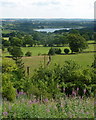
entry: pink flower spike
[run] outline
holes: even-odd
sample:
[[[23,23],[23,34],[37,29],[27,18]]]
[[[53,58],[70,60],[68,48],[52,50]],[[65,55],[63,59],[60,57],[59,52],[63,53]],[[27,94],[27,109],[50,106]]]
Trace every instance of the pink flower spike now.
[[[7,116],[8,114],[8,112],[3,112],[3,115]]]
[[[48,99],[47,98],[43,101],[48,102]]]
[[[72,91],[72,95],[76,96],[76,92],[74,91]]]
[[[86,93],[86,89],[84,89],[84,95]]]
[[[65,92],[65,88],[63,88],[64,93]]]
[[[79,91],[79,88],[77,88],[77,91]]]

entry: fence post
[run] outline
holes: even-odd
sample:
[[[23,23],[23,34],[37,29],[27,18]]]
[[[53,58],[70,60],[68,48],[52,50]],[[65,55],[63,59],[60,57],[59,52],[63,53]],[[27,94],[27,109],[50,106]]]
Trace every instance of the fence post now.
[[[44,54],[44,67],[45,69],[46,60],[46,56]]]
[[[30,71],[29,67],[30,68],[28,65],[27,70],[27,74],[29,77]]]

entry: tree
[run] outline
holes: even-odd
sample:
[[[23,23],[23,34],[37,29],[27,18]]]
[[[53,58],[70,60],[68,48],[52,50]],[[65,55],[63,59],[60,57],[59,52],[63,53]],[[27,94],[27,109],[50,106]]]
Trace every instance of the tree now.
[[[16,46],[12,46],[14,47],[9,47],[8,50],[11,55],[12,55],[12,59],[15,60],[16,63],[19,69],[19,74],[22,78],[23,77],[25,76],[24,63],[22,61],[23,52],[22,52],[20,47]]]
[[[83,34],[82,37],[84,37],[87,41],[90,40],[90,39],[87,33]]]
[[[10,54],[11,54],[13,59],[16,60],[17,60],[18,57],[22,57],[23,55],[23,53],[20,47],[16,46],[12,46],[14,47],[9,47],[8,50]]]
[[[67,55],[69,53],[69,49],[65,48],[67,49],[64,49],[64,51]]]
[[[3,46],[7,47],[10,46],[10,41],[2,39],[2,42]]]
[[[50,48],[48,54],[49,55],[54,55],[55,53],[54,49],[52,48]]]
[[[33,38],[31,35],[26,35],[23,40],[23,46],[24,46],[28,45],[32,47],[34,43]]]
[[[77,34],[69,34],[67,38],[68,38],[69,44],[69,46],[72,52],[81,52],[82,50],[87,48],[88,47],[88,43],[87,42],[81,35]]]
[[[96,68],[96,55],[94,58],[94,62],[93,62],[91,67]]]
[[[59,48],[50,48],[48,54],[48,55],[61,54],[61,49]]]
[[[20,39],[17,37],[10,37],[9,40],[11,44],[11,46],[20,46],[18,47],[22,46],[22,39]]]
[[[79,31],[76,29],[72,29],[71,28],[70,33],[76,34],[79,34]]]
[[[26,52],[25,56],[31,56],[33,54],[29,51],[27,52]]]

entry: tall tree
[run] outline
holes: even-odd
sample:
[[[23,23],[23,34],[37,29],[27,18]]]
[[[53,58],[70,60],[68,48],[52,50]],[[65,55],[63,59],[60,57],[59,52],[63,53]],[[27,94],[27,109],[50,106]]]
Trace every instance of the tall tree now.
[[[81,35],[77,34],[69,34],[68,36],[69,46],[72,52],[81,52],[82,50],[87,48],[88,47],[88,43],[87,42]]]
[[[12,55],[12,59],[15,60],[16,63],[19,69],[19,73],[21,77],[25,76],[24,64],[22,60],[23,52],[22,52],[20,47],[16,46],[12,46],[14,47],[9,47],[8,50],[11,55]]]

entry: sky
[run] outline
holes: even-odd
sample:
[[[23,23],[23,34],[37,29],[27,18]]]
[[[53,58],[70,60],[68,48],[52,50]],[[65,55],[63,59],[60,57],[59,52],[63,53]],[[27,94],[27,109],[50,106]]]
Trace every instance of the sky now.
[[[77,18],[90,19],[94,19],[94,0],[0,0],[0,18]]]

